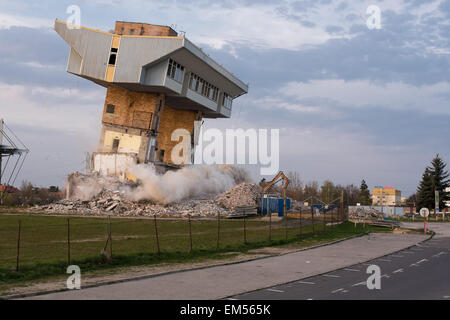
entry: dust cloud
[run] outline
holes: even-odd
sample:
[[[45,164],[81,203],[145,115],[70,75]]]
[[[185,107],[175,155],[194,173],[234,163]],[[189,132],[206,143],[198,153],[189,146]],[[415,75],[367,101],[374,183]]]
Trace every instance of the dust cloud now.
[[[138,187],[131,189],[127,192],[128,199],[136,201],[143,200],[150,200],[156,203],[163,204],[167,204],[187,199],[197,198],[202,196],[221,193],[239,183],[248,181],[248,174],[245,168],[228,165],[217,165],[213,166],[201,165],[197,165],[187,166],[181,169],[174,171],[169,171],[162,175],[157,173],[153,165],[137,165],[129,169],[130,173],[138,179]]]

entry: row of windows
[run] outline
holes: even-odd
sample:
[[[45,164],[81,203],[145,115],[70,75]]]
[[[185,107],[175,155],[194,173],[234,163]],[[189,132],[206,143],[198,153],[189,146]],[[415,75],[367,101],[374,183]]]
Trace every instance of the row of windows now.
[[[219,93],[219,89],[198,76],[191,72],[189,82],[189,88],[194,91],[206,97],[215,102],[218,100]],[[170,59],[167,74],[169,77],[181,83],[183,82],[184,68],[183,66]],[[224,93],[222,101],[222,105],[226,108],[231,109],[232,105],[232,98],[228,94]]]
[[[168,68],[167,73],[168,76],[176,81],[181,83],[183,82],[184,68],[183,66],[170,59]]]
[[[207,82],[192,72],[190,75],[189,86],[190,89],[197,92],[213,101],[217,101],[219,92],[219,89],[216,87]]]
[[[223,106],[228,109],[231,109],[232,105],[232,100],[231,96],[227,95],[229,94],[224,93],[222,101],[222,106]]]

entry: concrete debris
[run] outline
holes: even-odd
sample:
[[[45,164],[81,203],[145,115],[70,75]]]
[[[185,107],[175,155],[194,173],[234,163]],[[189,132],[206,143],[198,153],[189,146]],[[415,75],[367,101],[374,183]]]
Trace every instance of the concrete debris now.
[[[363,207],[357,208],[359,207],[352,207],[354,208],[349,208],[349,218],[351,219],[372,218],[383,218],[383,213],[373,208],[367,208]]]
[[[249,206],[256,207],[262,191],[258,185],[249,183],[241,183],[217,196],[218,193],[194,197],[167,204],[157,203],[151,200],[137,200],[130,196],[139,186],[135,183],[128,181],[121,181],[115,178],[76,173],[69,176],[68,198],[48,205],[35,206],[29,209],[33,212],[77,214],[84,215],[103,215],[138,216],[179,217],[195,216],[204,217],[221,215],[226,216],[233,214],[236,207]]]
[[[237,185],[223,193],[216,198],[216,202],[221,206],[226,209],[233,210],[237,207],[246,206],[258,206],[258,200],[261,196],[262,192],[262,188],[257,184],[247,183],[244,182]]]

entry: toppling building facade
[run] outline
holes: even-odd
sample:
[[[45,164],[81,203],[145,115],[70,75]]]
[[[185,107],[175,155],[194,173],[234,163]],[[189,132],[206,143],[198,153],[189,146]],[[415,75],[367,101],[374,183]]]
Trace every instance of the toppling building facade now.
[[[92,156],[93,170],[103,175],[113,175],[123,178],[127,176],[127,168],[134,163],[153,163],[163,171],[178,165],[193,163],[193,156],[203,118],[230,118],[233,99],[248,92],[248,86],[212,59],[187,39],[179,36],[171,27],[139,23],[117,21],[114,32],[106,32],[72,25],[56,20],[54,25],[55,31],[71,46],[67,67],[68,72],[92,81],[107,89],[102,119],[102,128],[98,150]],[[180,163],[174,163],[171,150],[184,138],[191,140],[191,155],[180,155],[184,160]],[[178,129],[182,129],[184,136],[171,136]]]

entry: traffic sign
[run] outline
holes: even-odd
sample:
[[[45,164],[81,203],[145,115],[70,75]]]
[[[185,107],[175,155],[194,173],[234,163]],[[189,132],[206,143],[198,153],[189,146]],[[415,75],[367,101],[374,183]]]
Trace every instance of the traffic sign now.
[[[429,216],[429,209],[427,208],[423,208],[421,209],[420,210],[420,215],[425,218]]]
[[[424,208],[420,209],[420,215],[425,218],[428,217],[429,215],[429,209],[427,208]],[[426,219],[424,219],[424,234],[428,233],[427,232],[427,223]]]

